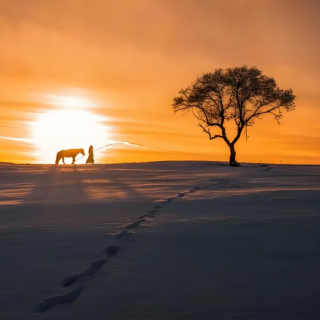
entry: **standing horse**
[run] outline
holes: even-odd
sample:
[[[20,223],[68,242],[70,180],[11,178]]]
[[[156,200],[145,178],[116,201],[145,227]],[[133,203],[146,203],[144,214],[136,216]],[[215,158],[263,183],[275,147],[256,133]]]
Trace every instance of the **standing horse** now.
[[[73,165],[75,163],[75,159],[78,154],[80,153],[83,155],[85,155],[84,149],[71,149],[67,150],[62,150],[58,152],[56,156],[56,160],[55,164],[58,165],[60,160],[62,159],[63,163],[64,164],[65,164],[64,159],[65,157],[68,158],[72,157],[73,161],[72,162]]]

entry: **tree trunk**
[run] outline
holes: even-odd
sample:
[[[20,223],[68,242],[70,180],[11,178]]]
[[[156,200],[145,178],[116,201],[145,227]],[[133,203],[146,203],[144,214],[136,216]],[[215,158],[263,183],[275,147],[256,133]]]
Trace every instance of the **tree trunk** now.
[[[230,144],[229,146],[230,150],[230,158],[229,165],[232,166],[239,166],[238,162],[236,162],[236,153],[235,149],[234,144]]]

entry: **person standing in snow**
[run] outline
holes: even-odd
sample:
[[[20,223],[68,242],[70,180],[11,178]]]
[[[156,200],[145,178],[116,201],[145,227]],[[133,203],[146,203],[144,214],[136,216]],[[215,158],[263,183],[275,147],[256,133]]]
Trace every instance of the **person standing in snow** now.
[[[89,154],[87,160],[86,159],[86,164],[90,163],[94,164],[94,157],[93,152],[93,148],[92,144],[89,148],[88,153]]]

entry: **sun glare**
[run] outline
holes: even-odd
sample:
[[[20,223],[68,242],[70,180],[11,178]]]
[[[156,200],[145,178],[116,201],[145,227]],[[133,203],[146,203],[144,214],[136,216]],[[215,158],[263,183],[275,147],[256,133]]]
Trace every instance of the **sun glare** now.
[[[40,163],[54,163],[57,152],[64,149],[84,148],[86,155],[91,144],[95,149],[108,143],[108,128],[102,123],[106,119],[91,112],[84,110],[75,109],[71,108],[71,109],[52,111],[47,112],[40,115],[33,125],[33,140],[37,148],[37,157]],[[78,163],[85,163],[87,157],[83,157]],[[66,159],[66,163],[71,163],[73,159]],[[95,154],[95,159],[99,160],[99,154]]]
[[[94,106],[92,102],[89,100],[83,97],[66,96],[58,95],[49,95],[47,94],[42,96],[43,102],[46,103],[53,105],[66,107],[67,108],[90,108]]]

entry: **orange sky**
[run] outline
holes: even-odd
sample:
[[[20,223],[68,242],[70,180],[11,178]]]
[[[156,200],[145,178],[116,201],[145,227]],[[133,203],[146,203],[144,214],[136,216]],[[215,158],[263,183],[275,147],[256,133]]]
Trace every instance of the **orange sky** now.
[[[209,141],[207,136],[197,126],[197,122],[191,115],[173,114],[170,103],[179,90],[190,84],[201,74],[215,69],[245,65],[258,67],[267,75],[275,78],[279,86],[284,89],[292,88],[296,97],[296,110],[285,115],[280,126],[271,116],[257,122],[249,132],[249,140],[241,139],[237,146],[237,161],[258,161],[278,163],[284,158],[283,163],[320,163],[320,38],[319,1],[315,0],[113,0],[0,0],[0,137],[19,138],[33,140],[34,121],[40,116],[53,110],[62,110],[69,107],[46,97],[69,97],[85,99],[94,105],[87,111],[104,117],[103,124],[108,132],[108,139],[134,143],[145,147],[116,146],[109,152],[99,154],[101,162],[120,162],[170,160],[228,160],[228,147],[221,141]],[[25,162],[39,162],[38,144],[0,138],[0,161]],[[92,142],[95,148],[104,141],[101,137]],[[88,145],[74,146],[70,144],[70,148],[78,147],[88,149]],[[53,155],[60,150],[52,150]]]

